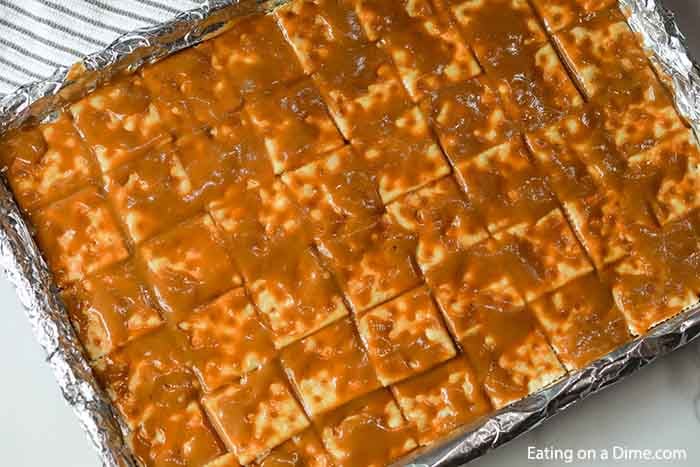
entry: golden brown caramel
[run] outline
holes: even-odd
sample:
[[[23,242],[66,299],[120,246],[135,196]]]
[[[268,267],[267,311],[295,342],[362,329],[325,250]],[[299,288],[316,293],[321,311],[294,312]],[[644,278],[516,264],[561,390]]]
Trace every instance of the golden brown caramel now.
[[[307,413],[314,417],[380,387],[380,383],[370,362],[353,322],[346,318],[284,349],[281,355],[282,363],[302,400]]]
[[[118,167],[104,175],[104,187],[131,239],[135,243],[140,243],[181,220],[192,211],[189,201],[192,193],[192,184],[172,146],[168,144],[153,148],[148,154]]]
[[[260,15],[234,21],[229,30],[211,42],[212,67],[227,78],[230,88],[247,97],[251,94],[267,91],[278,85],[292,81],[302,76],[302,70],[295,58],[292,50],[277,27],[274,18],[269,15]]]
[[[102,171],[107,171],[142,154],[157,142],[170,137],[165,121],[152,101],[151,95],[139,78],[129,76],[119,78],[113,82],[97,90],[70,107],[77,128],[95,155]]]
[[[359,312],[374,306],[418,285],[420,281],[412,260],[412,253],[415,249],[415,237],[387,217],[383,216],[367,228],[354,232],[346,237],[330,240],[323,240],[320,246],[320,251],[334,273],[355,311]]]
[[[621,153],[628,157],[653,147],[659,139],[672,132],[683,128],[683,123],[675,111],[673,104],[651,69],[648,59],[637,38],[626,23],[619,17],[603,18],[582,25],[557,35],[556,42],[574,71],[576,77],[589,98],[602,108],[606,119],[605,126]]]
[[[247,274],[250,292],[261,313],[261,318],[273,335],[275,346],[281,348],[349,314],[340,293],[329,272],[322,267],[313,251],[302,245],[287,243],[280,248],[276,248],[260,263],[260,267],[255,272]]]
[[[231,185],[248,186],[269,185],[273,178],[272,166],[262,141],[256,137],[255,130],[246,112],[234,112],[215,126],[179,137],[176,142],[178,157],[192,185],[192,192],[190,196],[197,205],[203,205],[221,198]]]
[[[542,45],[538,44],[514,49],[517,52],[504,51],[502,55],[488,58],[488,65],[484,65],[502,99],[507,113],[511,118],[520,123],[524,130],[532,131],[563,118],[583,104],[583,100],[559,59],[555,50],[550,44]]]
[[[449,8],[454,17],[461,27],[466,37],[474,47],[482,64],[490,59],[492,55],[510,50],[516,50],[525,45],[546,42],[546,36],[527,0],[439,0],[435,2],[443,8]]]
[[[590,21],[596,17],[606,14],[620,14],[613,8],[617,3],[613,0],[533,0],[532,2],[535,8],[541,16],[544,23],[548,30],[553,33],[566,29],[581,23]]]
[[[235,454],[241,464],[245,465],[265,454],[269,450],[300,432],[310,424],[298,403],[295,399],[282,372],[277,363],[271,363],[255,371],[247,374],[238,382],[223,388],[219,391],[203,398],[203,403],[216,429],[231,452]]]
[[[228,187],[224,196],[210,203],[209,212],[225,236],[232,251],[232,255],[244,276],[252,276],[256,270],[264,266],[272,251],[276,248],[283,247],[285,243],[303,248],[309,244],[310,234],[301,210],[295,205],[287,188],[279,181],[270,184],[262,185],[254,182],[245,184],[233,184]]]
[[[343,145],[342,139],[328,113],[325,104],[314,84],[308,78],[286,87],[282,87],[259,97],[248,105],[247,109],[255,127],[263,138],[276,174],[297,168],[319,158],[324,154]]]
[[[506,115],[499,95],[483,77],[480,77],[431,93],[423,102],[421,107],[426,114],[430,124],[434,127],[440,142],[448,158],[456,165],[473,157],[512,138],[514,134],[513,124]]]
[[[400,383],[391,388],[404,416],[416,425],[418,432],[418,439],[421,445],[428,445],[436,439],[463,425],[467,424],[488,413],[491,406],[483,391],[471,366],[463,354],[430,371]]]
[[[379,467],[387,464],[415,448],[417,444],[413,434],[414,428],[406,422],[388,390],[383,389],[354,400],[344,406],[319,418],[316,422],[325,446],[339,467]]]
[[[579,276],[591,271],[592,267],[561,211],[556,209],[532,224],[522,223],[496,235],[499,254],[509,258],[513,265],[511,271],[516,287],[527,301],[531,301],[543,294],[559,287]]]
[[[366,68],[366,64],[356,59],[367,44],[367,39],[364,35],[358,19],[343,2],[335,0],[297,0],[275,9],[275,16],[296,54],[306,73],[310,74],[316,72],[333,75],[338,71],[344,70],[354,77],[364,74],[367,78],[372,71]]]
[[[44,125],[42,128],[16,132],[5,139],[0,150],[3,165],[7,168],[7,178],[19,204],[26,211],[31,211],[64,197],[97,180],[99,171],[86,145],[74,127],[69,114],[62,113],[54,122]]]
[[[110,267],[100,272],[85,278],[63,293],[62,297],[67,307],[69,314],[83,345],[91,359],[97,359],[116,349],[132,339],[160,325],[162,320],[150,294],[137,269],[130,260]]]
[[[623,315],[614,303],[610,287],[594,274],[589,274],[571,282],[551,294],[532,303],[531,307],[549,338],[559,358],[568,370],[575,370],[583,367],[619,347],[631,338],[627,329]]]
[[[382,206],[376,181],[366,164],[350,147],[346,146],[329,154],[323,159],[283,175],[282,180],[290,189],[299,204],[306,213],[314,226],[315,235],[319,238],[328,238],[350,234],[371,224],[377,216],[381,214]]]
[[[333,464],[329,454],[325,450],[317,434],[310,428],[295,436],[273,449],[261,460],[256,464],[260,467],[332,467]]]
[[[232,20],[221,35],[113,80],[41,124],[9,131],[0,142],[0,162],[18,202],[33,222],[36,236],[95,372],[131,430],[127,437],[137,462],[145,466],[382,467],[480,417],[531,394],[613,350],[696,302],[700,291],[698,147],[621,13],[607,0],[291,0],[271,13]]]
[[[456,352],[451,339],[439,318],[438,311],[431,296],[426,289],[421,288],[406,293],[362,315],[358,320],[358,329],[367,347],[369,355],[379,379],[385,387],[410,376],[424,371],[454,356]]]
[[[269,334],[259,321],[256,311],[246,295],[244,289],[239,288],[225,294],[210,303],[196,309],[188,319],[179,323],[178,327],[188,336],[194,369],[206,391],[212,391],[232,380],[263,365],[276,354]]]
[[[535,322],[514,285],[514,260],[507,252],[499,249],[496,242],[490,240],[473,248],[467,253],[452,258],[427,278],[436,292],[437,300],[453,333],[457,337],[475,369],[478,378],[495,407],[499,408],[545,386],[563,374],[560,364]]]
[[[77,281],[87,275],[124,259],[129,255],[117,223],[103,195],[94,188],[89,187],[69,197],[55,203],[38,212],[33,218],[38,242],[58,283],[64,285]]]
[[[119,350],[104,357],[96,362],[93,367],[99,380],[122,413],[128,425],[133,429],[150,417],[185,410],[197,396],[198,385],[196,377],[188,367],[187,343],[185,337],[177,330],[168,325],[158,330],[133,340]]]
[[[628,176],[631,182],[640,185],[649,197],[657,219],[662,224],[681,218],[700,205],[700,197],[697,190],[700,185],[700,149],[693,133],[689,130],[685,130],[668,138],[653,148],[645,152],[634,156],[629,159],[630,166]]]
[[[208,214],[181,224],[175,229],[156,237],[141,245],[139,252],[148,272],[147,276],[160,304],[167,313],[168,319],[177,322],[189,315],[194,307],[239,284],[241,280],[228,256],[214,222]]]
[[[415,101],[419,101],[425,93],[453,83],[464,81],[479,73],[480,69],[468,46],[463,40],[457,29],[445,15],[440,15],[429,0],[412,1],[402,0],[352,0],[360,21],[369,39],[374,40],[381,39],[381,46],[392,56],[405,87]]]
[[[415,254],[416,259],[424,274],[445,260],[447,256],[467,249],[471,246],[488,237],[483,221],[471,202],[461,193],[455,181],[450,177],[415,192],[411,193],[391,204],[387,208],[393,219],[401,226],[417,235],[418,241]]]
[[[697,276],[698,268],[696,254],[699,244],[692,225],[689,221],[680,221],[661,228],[640,226],[636,229],[632,254],[614,266],[613,292],[616,304],[625,316],[630,332],[635,335],[643,334],[655,325],[672,317],[688,306],[696,302],[698,298],[694,290],[698,290]]]
[[[475,207],[483,216],[489,231],[494,233],[522,222],[534,221],[547,213],[556,206],[554,196],[545,178],[530,161],[526,150],[522,142],[516,139],[486,151],[474,158],[460,163],[457,167],[457,173],[469,198],[473,202]]]
[[[236,457],[233,453],[228,453],[220,456],[204,465],[204,467],[241,467],[241,465],[238,461]]]
[[[197,46],[181,51],[149,67],[142,69],[143,83],[154,98],[153,104],[161,118],[174,133],[188,133],[204,125],[213,125],[222,120],[242,104],[240,87],[235,85],[234,80],[224,72],[216,70],[212,65],[212,44],[207,42]]]
[[[222,445],[197,402],[190,402],[185,408],[151,413],[145,419],[130,435],[128,442],[137,458],[142,464],[156,466],[189,465],[204,465],[224,452]]]

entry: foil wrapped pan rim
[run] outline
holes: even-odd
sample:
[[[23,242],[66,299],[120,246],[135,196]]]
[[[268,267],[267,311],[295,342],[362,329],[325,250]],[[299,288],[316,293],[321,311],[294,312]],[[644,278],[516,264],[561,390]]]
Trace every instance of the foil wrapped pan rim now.
[[[105,466],[113,467],[137,465],[125,441],[125,427],[119,422],[109,398],[98,386],[61,302],[50,273],[6,182],[0,183],[0,265],[15,288],[37,339],[43,348],[66,401],[74,410]],[[461,465],[532,429],[576,402],[614,383],[661,356],[682,347],[700,335],[700,305],[695,305],[641,337],[544,389],[459,430],[434,446],[418,451],[395,465],[449,467]],[[268,10],[286,0],[208,0],[198,7],[180,14],[168,22],[130,32],[118,38],[105,49],[87,56],[76,66],[58,68],[52,76],[44,80],[27,84],[0,99],[0,133],[28,122],[40,121],[56,110],[84,95],[119,72],[136,69],[145,62],[152,61],[194,44],[224,28],[235,17]],[[618,0],[633,30],[640,34],[656,68],[662,72],[672,88],[677,107],[700,136],[700,69],[690,57],[685,40],[672,13],[657,0]]]

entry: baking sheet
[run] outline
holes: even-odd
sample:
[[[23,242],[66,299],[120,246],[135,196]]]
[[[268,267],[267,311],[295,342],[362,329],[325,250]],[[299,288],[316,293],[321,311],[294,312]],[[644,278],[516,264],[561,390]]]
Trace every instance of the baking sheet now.
[[[49,271],[4,180],[0,185],[0,263],[11,283],[15,286],[37,339],[44,349],[65,398],[75,411],[106,466],[136,466],[135,462],[123,440],[123,431],[108,399],[96,383],[58,296]],[[555,384],[453,434],[435,447],[419,451],[395,465],[457,466],[477,457],[538,425],[572,404],[609,385],[617,382],[658,357],[685,345],[700,334],[700,306],[694,306],[634,341]],[[86,57],[83,62],[69,69],[60,67],[50,79],[26,85],[0,100],[0,132],[19,125],[38,121],[51,116],[52,111],[84,95],[117,73],[136,69],[145,62],[154,60],[196,43],[224,28],[233,17],[270,10],[284,0],[210,0],[198,8],[181,14],[171,21],[154,27],[131,32],[119,38],[104,50]],[[700,129],[700,71],[690,58],[683,38],[672,14],[656,0],[620,0],[620,5],[628,13],[630,26],[641,35],[655,65],[667,75],[679,109],[697,133]]]

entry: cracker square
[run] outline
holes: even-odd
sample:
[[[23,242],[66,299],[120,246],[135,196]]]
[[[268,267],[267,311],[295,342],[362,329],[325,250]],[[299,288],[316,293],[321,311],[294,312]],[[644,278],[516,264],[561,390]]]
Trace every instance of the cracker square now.
[[[555,41],[589,99],[604,93],[631,91],[651,80],[655,79],[651,70],[649,61],[636,36],[620,14],[617,18],[605,18],[579,25],[555,36]]]
[[[491,405],[465,355],[461,355],[427,372],[391,387],[392,391],[406,419],[416,425],[419,443],[423,445],[428,445],[440,437],[448,434],[456,428],[472,422],[491,411]]]
[[[631,250],[631,232],[636,224],[650,225],[654,223],[651,213],[646,207],[646,203],[637,199],[630,200],[626,194],[622,194],[610,189],[601,188],[584,197],[578,198],[563,202],[563,208],[570,222],[573,230],[597,269],[600,270],[625,256]]]
[[[171,145],[161,145],[152,149],[144,156],[122,165],[105,174],[103,178],[105,189],[134,244],[140,243],[181,220],[193,212],[189,199],[193,186],[180,161]]]
[[[134,431],[130,433],[128,442],[133,452],[142,465],[203,465],[216,458],[225,452],[221,442],[212,428],[198,403],[193,401],[183,408],[156,413],[151,413]]]
[[[450,255],[465,250],[489,236],[481,217],[472,204],[461,192],[453,178],[446,178],[398,199],[386,208],[396,223],[417,235],[416,261],[424,273],[439,265]]]
[[[251,296],[261,312],[261,318],[271,333],[276,348],[282,348],[347,315],[348,311],[340,293],[330,273],[321,266],[316,256],[308,246],[287,242],[273,249],[264,257],[255,271],[247,275]]]
[[[302,211],[296,206],[286,186],[278,180],[270,185],[259,185],[255,183],[229,185],[222,197],[211,202],[207,208],[226,238],[232,252],[232,256],[243,274],[249,281],[254,280],[255,271],[265,266],[265,262],[273,249],[282,250],[283,244],[290,244],[288,251],[296,251],[291,247],[303,249],[311,243],[310,230]]]
[[[518,138],[485,151],[473,159],[464,161],[457,166],[457,174],[466,191],[468,197],[483,217],[490,232],[494,233],[522,222],[533,221],[548,213],[556,206],[555,199],[545,178],[535,166],[530,162],[524,145]]]
[[[670,274],[676,280],[697,293],[700,289],[700,258],[698,258],[698,252],[700,248],[700,237],[698,233],[696,221],[691,216],[674,221],[664,225],[661,229],[663,241],[648,242],[656,246],[657,250],[652,253],[646,253],[649,257],[664,258]],[[640,250],[649,247],[639,247]]]
[[[354,311],[358,313],[397,296],[401,293],[418,285],[420,281],[412,261],[412,255],[415,250],[415,237],[394,222],[386,215],[367,228],[337,239],[322,240],[319,246],[319,250],[340,284],[353,307]]]
[[[378,388],[380,384],[359,336],[352,321],[348,317],[335,323],[310,336],[284,349],[281,354],[281,361],[296,389],[309,416],[315,417]]]
[[[615,304],[610,286],[595,274],[588,274],[568,283],[562,287],[532,303],[531,308],[540,323],[559,359],[568,370],[573,371],[584,367],[593,361],[620,347],[631,339],[624,317]]]
[[[380,381],[385,387],[414,375],[425,371],[454,356],[456,351],[452,341],[440,318],[430,293],[423,287],[404,294],[358,317],[358,330],[368,349],[368,353]]]
[[[343,145],[343,140],[330,116],[319,92],[311,80],[305,79],[296,83],[261,96],[248,104],[247,109],[258,132],[263,138],[275,172],[277,174],[298,168],[321,157],[322,155]]]
[[[629,157],[650,148],[660,139],[676,130],[684,129],[684,125],[667,93],[653,72],[646,54],[640,45],[637,37],[621,17],[594,21],[557,35],[556,42],[589,98],[602,108],[607,122],[606,130],[613,135],[613,141],[624,156]]]
[[[64,197],[97,180],[99,171],[89,150],[74,127],[69,114],[63,113],[55,121],[34,129],[21,131],[7,136],[2,143],[3,147],[0,152],[5,153],[3,160],[4,171],[19,205],[26,211],[32,211]]]
[[[357,17],[349,6],[344,2],[339,2],[335,0],[294,0],[275,9],[274,15],[285,36],[294,50],[300,63],[307,74],[311,74],[322,68],[349,66],[341,62],[347,61],[349,49],[360,46],[368,41],[363,33]]]
[[[698,241],[692,225],[689,221],[670,223],[663,228],[645,227],[640,226],[635,233],[634,248],[630,255],[614,266],[613,294],[617,305],[624,315],[630,332],[635,336],[644,334],[654,326],[676,315],[686,307],[699,301],[693,289],[699,290],[697,261],[693,259],[698,249]]]
[[[659,271],[652,270],[635,256],[630,256],[615,266],[616,280],[613,290],[615,300],[625,316],[629,330],[635,336],[643,335],[653,327],[680,313],[683,309],[697,302],[699,297],[682,284],[674,282],[666,273],[659,277]],[[644,290],[652,290],[646,294]]]
[[[450,262],[428,276],[428,280],[432,287],[441,310],[450,328],[462,346],[475,370],[479,385],[483,386],[493,406],[498,409],[547,385],[563,375],[563,370],[556,357],[540,330],[516,288],[517,260],[495,240],[490,239],[474,247],[466,254],[455,255]]]
[[[164,139],[170,139],[165,120],[153,103],[153,99],[140,77],[132,75],[120,78],[96,90],[76,103],[72,104],[69,108],[77,128],[97,158],[101,170],[105,172],[125,162],[141,155],[156,143]]]
[[[240,284],[241,280],[232,263],[224,246],[223,241],[211,217],[207,213],[178,225],[172,229],[143,243],[138,249],[147,269],[147,279],[155,291],[159,303],[166,312],[168,320],[176,323],[189,315],[193,308]]]
[[[579,24],[589,21],[593,18],[606,14],[611,14],[609,10],[619,13],[616,8],[617,4],[617,0],[533,0],[533,5],[542,18],[546,27],[552,34],[572,27]]]
[[[653,82],[637,92],[633,98],[623,99],[615,103],[602,104],[605,117],[606,127],[619,151],[625,157],[630,157],[650,149],[665,138],[670,138],[673,134],[687,129],[677,112],[667,92],[657,81]]]
[[[426,92],[438,89],[446,85],[466,80],[480,73],[480,68],[470,49],[454,25],[427,0],[420,0],[416,2],[370,0],[361,0],[353,2],[359,18],[368,37],[372,40],[382,39],[382,47],[386,49],[393,58],[405,87],[416,102],[420,101]]]
[[[526,0],[438,0],[438,5],[450,9],[454,17],[461,27],[462,31],[467,39],[474,48],[481,63],[486,62],[494,54],[509,47],[541,43],[546,42],[547,38],[534,12]]]
[[[272,165],[263,143],[256,133],[254,127],[245,111],[232,113],[224,120],[215,126],[180,136],[176,141],[178,156],[192,184],[192,199],[198,205],[205,205],[223,196],[227,189],[232,185],[250,186],[271,185],[274,180]]]
[[[557,121],[581,107],[584,102],[575,85],[571,80],[552,45],[548,43],[544,45],[518,46],[513,49],[505,49],[500,51],[498,56],[491,58],[484,65],[487,75],[491,76],[504,104],[506,112],[514,121],[519,122],[525,131],[533,131]],[[478,47],[475,52],[479,55]]]
[[[319,437],[312,428],[309,428],[299,434],[294,436],[282,444],[271,450],[265,457],[258,461],[257,466],[262,467],[332,467],[333,464],[330,456],[325,450]]]
[[[334,151],[322,159],[282,175],[282,181],[289,187],[297,202],[305,212],[313,224],[315,236],[319,238],[329,238],[349,234],[370,224],[383,209],[375,179],[363,159],[354,153],[348,145]]]
[[[515,287],[511,274],[512,269],[509,257],[497,249],[498,245],[494,240],[489,239],[463,252],[452,255],[439,267],[427,274],[427,278],[448,326],[455,337],[460,340],[471,332],[480,313],[486,314],[494,310],[502,310],[507,311],[524,307],[524,302]]]
[[[471,80],[441,89],[428,95],[421,106],[431,125],[435,129],[441,145],[447,156],[455,165],[472,158],[489,149],[509,140],[515,136],[514,125],[506,114],[498,92],[492,88],[484,77],[478,77]]]
[[[576,278],[589,272],[593,269],[564,216],[559,209],[555,209],[533,224],[522,223],[496,235],[500,248],[506,250],[513,258],[515,268],[513,275],[516,281],[516,286],[528,303],[542,295],[559,287]]]
[[[184,409],[197,398],[199,386],[196,377],[190,369],[188,363],[186,338],[177,330],[167,325],[157,330],[134,339],[118,350],[98,360],[92,364],[98,379],[122,414],[128,426],[133,430],[150,417],[155,415]]]
[[[215,40],[182,50],[154,64],[147,65],[140,70],[144,85],[154,97],[154,105],[170,130],[182,134],[186,134],[201,127],[214,125],[242,105],[241,89],[234,84],[232,78],[212,67],[212,44],[220,39]]]
[[[238,382],[226,387],[215,393],[203,397],[203,404],[213,424],[229,450],[237,456],[239,462],[245,466],[268,451],[299,433],[309,426],[309,422],[294,396],[282,371],[276,362],[272,362],[248,374]]]
[[[600,186],[620,186],[620,176],[626,169],[625,160],[617,151],[604,128],[603,117],[596,108],[586,107],[579,112],[572,114],[553,124],[526,135],[526,141],[536,162],[560,200],[567,201],[590,195]]]
[[[354,138],[367,130],[372,131],[378,120],[382,119],[397,118],[399,114],[414,105],[402,82],[397,70],[390,55],[373,43],[362,43],[343,52],[347,58],[323,68],[313,75],[330,113],[340,131],[347,140]]]
[[[125,259],[129,254],[117,223],[103,194],[93,187],[88,187],[37,212],[32,218],[36,233],[38,243],[59,285],[65,286],[101,269]]]
[[[254,15],[237,19],[230,29],[212,40],[212,67],[224,75],[231,87],[247,97],[271,89],[281,83],[287,83],[303,76],[303,71],[294,56],[294,52],[287,42],[272,15]]]
[[[388,390],[382,389],[355,400],[319,418],[316,423],[325,447],[333,457],[337,467],[380,467],[388,464],[417,447],[413,425],[406,422]]]
[[[133,339],[157,327],[163,322],[158,311],[153,304],[153,300],[137,269],[131,260],[107,268],[76,283],[70,288],[62,292],[62,297],[66,305],[70,318],[85,349],[91,359],[97,359],[111,352]]]
[[[484,311],[475,314],[473,329],[460,340],[461,344],[474,368],[479,381],[483,386],[494,408],[498,409],[538,391],[554,382],[565,375],[565,371],[537,324],[535,319],[527,308],[505,310],[501,309]]]
[[[669,137],[651,149],[631,157],[629,161],[631,177],[637,183],[641,184],[650,197],[654,213],[661,224],[665,224],[684,216],[694,209],[700,206],[700,150],[697,142],[691,130],[685,130]]]
[[[357,134],[351,141],[352,145],[364,158],[371,169],[376,172],[381,197],[385,204],[408,192],[419,188],[448,174],[451,170],[439,146],[432,136],[428,122],[418,106],[409,108],[390,120],[382,118],[366,126],[373,129]]]
[[[194,369],[205,390],[209,392],[213,391],[235,378],[254,370],[269,361],[276,354],[269,334],[258,318],[256,310],[243,289],[239,288],[226,293],[215,300],[194,310],[190,317],[177,325],[189,338]]]

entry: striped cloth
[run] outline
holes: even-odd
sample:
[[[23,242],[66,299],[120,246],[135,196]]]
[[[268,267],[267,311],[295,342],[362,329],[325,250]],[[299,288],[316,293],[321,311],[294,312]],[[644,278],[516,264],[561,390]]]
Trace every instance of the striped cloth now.
[[[84,56],[102,49],[119,36],[129,31],[164,21],[183,11],[196,7],[202,1],[194,0],[0,0],[0,95],[12,92],[17,86],[50,76],[57,66],[70,66]]]

